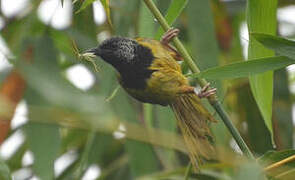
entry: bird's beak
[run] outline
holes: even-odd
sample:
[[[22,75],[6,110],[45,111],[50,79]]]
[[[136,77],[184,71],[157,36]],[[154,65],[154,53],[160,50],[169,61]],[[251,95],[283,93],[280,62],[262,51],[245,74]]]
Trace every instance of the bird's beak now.
[[[96,46],[95,48],[92,48],[85,51],[84,53],[95,53],[97,50]]]
[[[94,48],[92,48],[85,51],[83,53],[84,56],[94,57],[95,56],[99,56],[99,52],[100,52],[98,48],[96,47]]]

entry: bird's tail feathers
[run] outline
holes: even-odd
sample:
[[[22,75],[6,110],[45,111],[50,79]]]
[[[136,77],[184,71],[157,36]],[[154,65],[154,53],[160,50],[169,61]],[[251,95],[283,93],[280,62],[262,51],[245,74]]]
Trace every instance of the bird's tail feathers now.
[[[199,164],[201,163],[203,158],[208,159],[206,160],[212,159],[216,156],[215,149],[212,144],[213,139],[209,127],[209,122],[217,122],[213,117],[208,111],[201,103],[200,99],[197,95],[193,94],[184,94],[176,98],[174,102],[170,104],[173,110],[178,122],[178,124],[183,135],[186,146],[188,150],[189,156],[195,169],[198,169]]]

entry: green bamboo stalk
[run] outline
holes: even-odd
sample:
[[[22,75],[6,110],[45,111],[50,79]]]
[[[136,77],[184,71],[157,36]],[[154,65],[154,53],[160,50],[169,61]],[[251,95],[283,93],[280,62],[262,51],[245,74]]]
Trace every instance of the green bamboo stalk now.
[[[251,159],[254,159],[254,157],[250,150],[242,138],[238,131],[230,120],[229,116],[223,108],[218,100],[216,95],[209,97],[208,99],[210,103],[215,109],[232,135],[238,145],[243,153],[248,157]],[[188,65],[193,73],[200,73],[199,69],[183,45],[178,38],[179,37],[175,37],[174,39],[173,37],[173,42],[178,51],[182,56],[184,60]],[[169,30],[171,28],[161,13],[152,0],[144,0],[147,6],[148,7],[164,30],[165,31]],[[200,86],[203,87],[208,83],[205,79],[201,78],[196,78],[197,81]]]

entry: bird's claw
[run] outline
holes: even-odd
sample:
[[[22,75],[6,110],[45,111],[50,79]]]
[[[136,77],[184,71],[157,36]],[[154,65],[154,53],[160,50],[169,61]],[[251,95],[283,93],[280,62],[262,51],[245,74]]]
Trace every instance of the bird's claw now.
[[[206,98],[212,95],[215,95],[217,91],[217,89],[215,88],[209,89],[210,85],[210,83],[207,84],[202,88],[200,92],[196,92],[196,94],[197,94],[199,98]]]
[[[171,28],[162,36],[161,41],[161,43],[166,45],[170,43],[171,40],[179,34],[179,29],[175,28]]]

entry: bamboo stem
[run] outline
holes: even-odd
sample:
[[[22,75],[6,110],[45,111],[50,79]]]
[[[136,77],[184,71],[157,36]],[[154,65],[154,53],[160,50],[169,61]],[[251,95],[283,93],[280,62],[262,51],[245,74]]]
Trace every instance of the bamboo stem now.
[[[214,107],[216,111],[219,115],[237,143],[241,150],[245,155],[251,159],[255,159],[253,155],[244,141],[238,131],[234,126],[225,110],[223,108],[218,100],[216,95],[215,95],[208,98],[210,104]],[[192,72],[195,73],[200,73],[199,69],[183,45],[178,38],[179,37],[175,37],[174,39],[173,37],[173,42],[178,51],[182,56],[184,60],[189,66]],[[152,0],[144,0],[147,6],[158,21],[164,30],[165,31],[169,30],[172,27],[170,27],[165,19]],[[201,87],[205,86],[208,82],[205,79],[201,78],[196,78],[196,79],[198,83]]]
[[[286,164],[287,163],[294,161],[295,161],[295,155],[293,155],[289,157],[273,164],[272,164],[269,166],[265,168],[264,167],[264,171],[270,171],[274,169],[278,168]]]

